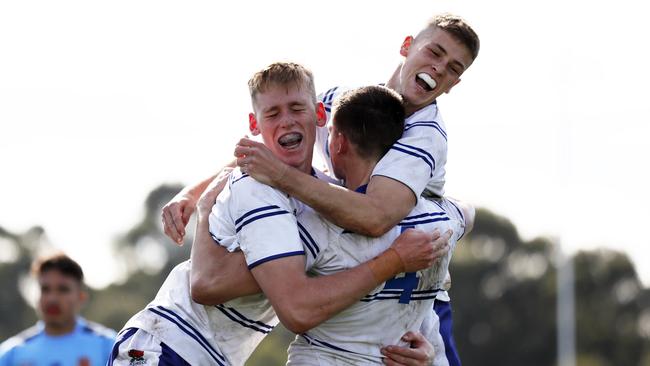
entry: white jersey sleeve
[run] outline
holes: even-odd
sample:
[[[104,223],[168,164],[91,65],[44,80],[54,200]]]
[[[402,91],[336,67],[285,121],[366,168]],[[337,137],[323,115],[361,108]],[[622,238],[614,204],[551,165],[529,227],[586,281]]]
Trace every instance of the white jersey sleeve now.
[[[445,166],[447,158],[447,136],[444,124],[437,107],[437,103],[433,103],[410,116],[405,122],[404,132],[402,136],[379,162],[373,172],[373,176],[385,176],[401,182],[410,188],[418,198],[426,188],[437,196],[444,196]]]
[[[247,264],[250,270],[258,265],[271,260],[294,255],[304,255],[303,247],[299,236],[295,214],[296,206],[295,201],[285,194],[271,187],[258,182],[247,175],[237,171],[231,177],[228,187],[219,196],[211,214],[210,231],[214,239],[231,250],[239,247],[245,255]]]
[[[332,122],[333,103],[339,96],[347,91],[352,90],[348,87],[336,86],[319,95],[318,100],[323,103],[326,112],[327,122],[324,127],[318,127],[317,129],[315,145],[315,150],[326,165],[327,171],[330,176],[334,178],[330,154],[328,147],[329,127]]]

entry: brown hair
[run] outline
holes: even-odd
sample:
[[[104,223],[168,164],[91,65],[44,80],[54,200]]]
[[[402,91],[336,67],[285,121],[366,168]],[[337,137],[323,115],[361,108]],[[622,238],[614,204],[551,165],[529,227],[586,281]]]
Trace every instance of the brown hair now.
[[[316,103],[316,97],[313,74],[310,70],[299,64],[288,62],[276,62],[255,73],[248,82],[251,99],[253,102],[257,94],[266,91],[272,84],[284,86],[287,86],[292,84],[300,88],[306,87],[312,96],[314,103]]]
[[[32,272],[37,277],[44,273],[52,270],[56,270],[67,276],[72,277],[80,283],[82,283],[84,277],[82,269],[78,263],[63,253],[59,253],[48,257],[41,258],[35,261],[32,266]]]
[[[416,39],[422,35],[436,28],[442,29],[451,35],[455,39],[469,49],[473,61],[478,56],[480,45],[480,41],[478,35],[464,19],[456,15],[446,13],[437,15],[430,19],[425,28],[417,34]]]
[[[358,154],[364,158],[381,158],[402,135],[404,127],[405,112],[402,99],[394,90],[381,86],[368,86],[349,91],[336,100],[334,107],[333,124],[356,148]]]

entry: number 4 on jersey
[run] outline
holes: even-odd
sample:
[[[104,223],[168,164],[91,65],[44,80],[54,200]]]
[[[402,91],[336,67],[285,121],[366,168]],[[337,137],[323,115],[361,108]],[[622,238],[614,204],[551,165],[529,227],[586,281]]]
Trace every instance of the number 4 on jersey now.
[[[410,298],[413,290],[417,288],[419,284],[419,279],[417,276],[416,272],[408,272],[403,276],[398,278],[399,275],[389,280],[385,284],[384,289],[401,289],[402,291],[400,296],[399,303],[406,304],[410,303]],[[401,233],[408,229],[414,228],[414,226],[405,226],[401,228]]]

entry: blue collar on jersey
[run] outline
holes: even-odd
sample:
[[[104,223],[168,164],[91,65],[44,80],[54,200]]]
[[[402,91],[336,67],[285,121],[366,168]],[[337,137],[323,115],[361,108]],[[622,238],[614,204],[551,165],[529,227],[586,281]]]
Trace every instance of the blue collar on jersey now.
[[[362,194],[366,194],[367,186],[367,184],[365,184],[361,186],[356,189],[355,188],[355,192],[362,193]]]

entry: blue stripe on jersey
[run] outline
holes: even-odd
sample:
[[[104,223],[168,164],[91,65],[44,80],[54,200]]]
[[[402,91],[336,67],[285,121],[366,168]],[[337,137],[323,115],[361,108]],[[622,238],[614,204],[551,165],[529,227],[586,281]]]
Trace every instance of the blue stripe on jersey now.
[[[328,90],[324,95],[322,101],[325,104],[329,104],[329,105],[333,104],[331,103],[336,90],[338,89],[338,87],[334,87],[334,88]]]
[[[427,217],[441,216],[446,214],[446,212],[436,212],[432,213],[426,213],[418,215],[412,216],[408,216],[404,218],[402,222],[409,220],[416,219],[420,218]]]
[[[418,158],[424,161],[430,168],[430,177],[432,177],[435,169],[435,160],[426,151],[407,145],[397,142],[390,148],[404,153]],[[419,150],[424,151],[424,155],[407,149],[408,148],[418,151]]]
[[[430,127],[435,129],[441,134],[443,138],[447,141],[447,135],[446,133],[438,123],[439,122],[431,121],[418,121],[413,123],[412,123],[405,126],[404,131],[406,131],[412,128],[417,127]]]
[[[245,177],[249,177],[249,175],[245,173],[243,173],[240,177],[234,180],[230,183],[231,185],[237,182],[242,179],[247,178]]]
[[[172,311],[161,306],[156,306],[156,308],[149,308],[147,309],[175,324],[178,328],[196,341],[220,366],[224,366],[226,361],[224,356],[215,350],[201,334],[199,331],[198,331],[183,319]]]
[[[330,152],[329,149],[329,130],[327,133],[327,136],[324,143],[326,156],[329,158],[331,158]]]
[[[237,311],[233,308],[225,306],[221,304],[214,306],[219,310],[231,320],[247,328],[249,328],[267,335],[274,327],[259,321],[257,321],[247,318],[242,314]]]
[[[435,160],[431,154],[425,150],[424,149],[409,145],[401,143],[399,141],[394,144],[401,146],[401,147],[409,149],[415,152],[417,152],[427,157],[432,164],[433,165],[433,169],[435,169],[435,164],[436,166]]]
[[[318,346],[325,347],[339,351],[349,353],[356,354],[360,354],[355,352],[351,351],[338,347],[326,342],[315,339],[305,333],[301,334],[301,336],[309,343],[307,344]]]
[[[171,348],[164,343],[165,342],[160,342],[161,351],[161,355],[159,357],[158,362],[158,366],[192,366],[179,355]]]
[[[244,222],[238,227],[236,229],[236,233],[238,233],[244,226],[260,219],[261,219],[274,216],[286,214],[289,214],[289,212],[284,210],[279,210],[263,214],[253,217],[248,220]],[[244,217],[243,215],[242,218]]]
[[[331,112],[333,102],[333,98],[338,87],[334,87],[326,92],[323,97],[322,102],[325,108],[325,109],[328,113]]]
[[[297,222],[299,230],[299,235],[304,244],[305,244],[311,253],[315,259],[317,255],[320,251],[320,249],[316,242],[315,242],[313,238],[300,222]]]
[[[440,218],[423,219],[425,220],[416,221],[412,221],[405,223],[399,223],[398,226],[410,226],[420,224],[436,222],[443,221],[448,221],[451,219],[448,217],[438,217]]]
[[[115,342],[109,359],[106,366],[112,366],[114,361],[117,357],[119,353],[119,349],[120,345],[131,337],[136,331],[137,333],[138,328],[127,328],[118,334]]]
[[[268,205],[270,206],[259,207],[261,208],[254,209],[246,213],[236,220],[235,221],[235,225],[237,225],[244,219],[249,216],[259,212],[275,209],[279,209],[281,208],[275,205]]]
[[[373,294],[367,295],[359,301],[368,302],[382,300],[402,300],[403,294],[403,290],[393,290],[389,289],[387,290],[383,290],[377,293]],[[426,290],[412,291],[408,299],[409,303],[411,301],[435,299],[438,293],[443,290],[439,289],[433,289],[431,290]]]
[[[296,251],[292,252],[289,252],[275,255],[261,259],[249,265],[248,266],[248,270],[252,269],[257,266],[268,261],[291,256],[300,255],[305,255],[305,251]]]

